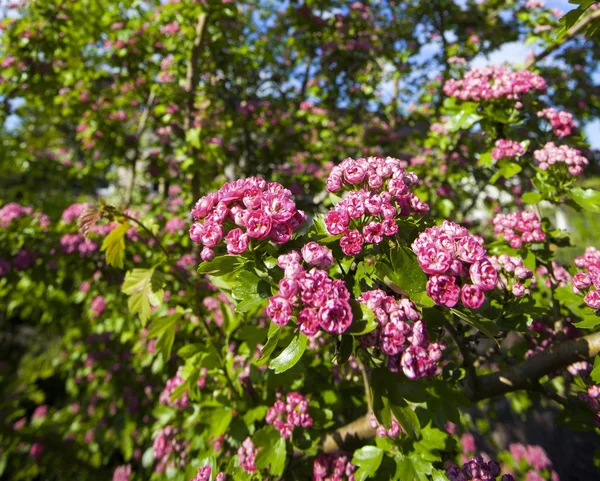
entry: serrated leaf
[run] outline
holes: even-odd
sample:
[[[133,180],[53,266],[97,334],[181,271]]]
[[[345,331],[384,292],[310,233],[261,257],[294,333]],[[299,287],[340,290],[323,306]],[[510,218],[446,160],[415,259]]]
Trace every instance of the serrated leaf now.
[[[163,296],[162,285],[162,273],[155,273],[155,267],[148,269],[134,269],[126,273],[122,291],[129,296],[128,304],[129,310],[132,314],[138,314],[143,324],[147,321],[151,314],[151,308],[159,306],[162,301]]]
[[[358,469],[354,474],[355,479],[358,481],[363,481],[366,479],[375,475],[383,459],[383,450],[375,446],[363,446],[363,447],[355,451],[351,463],[358,467]]]
[[[391,405],[391,410],[394,416],[405,432],[413,439],[418,439],[421,434],[420,424],[417,416],[413,409],[409,406],[401,406],[394,404]]]
[[[281,328],[273,324],[271,325],[276,327],[273,331],[269,331],[268,338],[267,342],[261,351],[261,356],[256,365],[263,365],[269,362],[271,354],[273,353],[277,346],[279,339],[281,335]]]
[[[232,273],[238,269],[243,265],[241,257],[234,255],[224,255],[215,257],[212,261],[206,262],[202,262],[198,268],[197,272],[201,274],[206,273],[217,277]]]
[[[524,194],[523,194],[521,198],[522,202],[526,204],[536,204],[542,201],[543,200],[543,196],[539,193],[535,192],[528,192]]]
[[[464,313],[456,309],[452,308],[449,310],[455,315],[465,322],[478,330],[491,340],[498,344],[498,342],[495,338],[495,336],[498,332],[497,328],[492,321],[482,319],[478,319],[475,315],[471,314]]]
[[[111,266],[121,269],[124,269],[125,247],[125,235],[130,228],[129,223],[121,223],[110,232],[104,239],[100,250],[105,252],[106,263]]]
[[[591,212],[600,212],[600,192],[592,189],[583,189],[580,187],[575,187],[569,190],[569,197],[580,207],[584,210]]]
[[[277,375],[288,370],[298,362],[302,356],[306,348],[308,339],[306,335],[298,332],[287,347],[275,358],[269,363],[269,368],[274,370]]]

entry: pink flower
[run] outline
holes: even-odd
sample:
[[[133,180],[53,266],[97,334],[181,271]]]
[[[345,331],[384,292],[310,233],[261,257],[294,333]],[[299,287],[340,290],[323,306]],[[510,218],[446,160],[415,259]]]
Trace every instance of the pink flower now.
[[[200,256],[202,260],[208,262],[214,259],[215,255],[215,253],[213,249],[209,247],[204,247],[201,252]]]
[[[270,217],[265,213],[261,211],[255,211],[248,215],[246,221],[246,225],[247,233],[249,237],[258,239],[262,239],[266,238],[269,234],[271,230],[272,222]]]
[[[289,301],[285,298],[281,296],[275,296],[270,298],[266,310],[267,315],[273,323],[279,326],[284,326],[291,320],[292,316],[292,307]]]
[[[340,246],[344,254],[348,256],[352,256],[357,255],[361,252],[364,241],[360,233],[356,230],[352,230],[347,232],[345,236],[340,239]]]
[[[334,261],[333,258],[332,251],[326,247],[320,245],[315,242],[309,242],[301,250],[304,261],[311,265],[317,266],[322,269],[327,269],[332,266]]]
[[[471,279],[474,285],[484,290],[491,290],[495,288],[498,281],[497,271],[488,259],[482,259],[471,265],[469,271]]]
[[[201,240],[204,245],[208,247],[212,247],[216,246],[220,242],[223,237],[223,229],[220,224],[214,222],[204,223],[204,231],[202,235]]]
[[[478,309],[484,303],[485,299],[485,295],[483,291],[478,287],[470,284],[463,284],[461,291],[461,300],[464,306],[471,309]]]
[[[586,295],[584,298],[585,303],[590,307],[594,309],[600,309],[600,291],[594,290],[590,290]]]
[[[340,299],[328,299],[324,306],[319,309],[319,322],[321,327],[326,331],[332,334],[341,334],[346,331],[351,324],[353,318],[351,308],[347,301]]]
[[[383,239],[383,227],[381,223],[373,221],[368,223],[368,224],[364,226],[363,231],[364,240],[369,243],[374,244],[379,244]]]
[[[273,243],[278,245],[282,245],[288,242],[292,237],[292,226],[288,223],[274,223],[271,230],[270,237]]]
[[[426,290],[427,294],[436,304],[450,307],[454,307],[458,301],[460,293],[460,288],[456,285],[454,276],[440,275],[436,275],[430,277],[427,283]]]
[[[334,209],[328,212],[325,218],[325,223],[327,231],[331,235],[338,235],[344,233],[348,227],[349,223],[349,218],[348,214],[344,211],[339,211]]]
[[[232,230],[226,235],[225,239],[227,247],[227,252],[230,254],[239,255],[246,251],[249,245],[249,240],[248,235],[243,233],[242,229],[237,228]]]
[[[297,322],[299,326],[300,331],[304,334],[308,336],[314,336],[318,332],[319,328],[319,322],[318,311],[314,309],[308,308],[303,308],[298,314],[297,318]]]

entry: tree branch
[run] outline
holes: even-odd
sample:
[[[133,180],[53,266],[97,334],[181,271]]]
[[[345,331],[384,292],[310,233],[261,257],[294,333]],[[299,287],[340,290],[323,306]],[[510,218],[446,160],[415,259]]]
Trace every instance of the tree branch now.
[[[519,364],[497,372],[477,377],[475,384],[476,388],[471,388],[468,384],[464,389],[465,395],[473,402],[479,401],[527,388],[535,389],[538,384],[537,380],[545,375],[550,374],[575,362],[592,357],[600,353],[600,332],[576,339],[564,342],[551,346],[545,351],[526,360]],[[370,414],[367,414],[323,437],[320,447],[323,452],[329,453],[344,449],[375,436],[375,429],[370,426]]]
[[[574,37],[579,33],[590,23],[596,19],[600,18],[600,9],[591,12],[576,24],[572,26],[562,38],[544,49],[541,53],[526,61],[524,65],[524,69],[528,69],[549,55]]]

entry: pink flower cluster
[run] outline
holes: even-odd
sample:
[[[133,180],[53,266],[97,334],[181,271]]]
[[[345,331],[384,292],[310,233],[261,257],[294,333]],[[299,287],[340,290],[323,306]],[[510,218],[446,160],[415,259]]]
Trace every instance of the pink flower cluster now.
[[[533,272],[523,264],[523,259],[516,256],[509,256],[504,253],[499,256],[489,256],[488,258],[498,273],[498,286],[502,286],[513,293],[517,297],[530,293],[525,284],[526,281],[533,278]]]
[[[128,465],[122,465],[117,467],[113,473],[112,481],[130,481],[132,472],[131,465],[127,464]]]
[[[449,307],[455,306],[460,298],[464,306],[474,310],[482,306],[485,300],[485,291],[489,291],[495,288],[498,280],[498,274],[491,262],[486,257],[486,251],[482,240],[469,234],[468,229],[449,221],[444,221],[441,226],[425,229],[412,244],[412,248],[423,271],[430,275],[426,288],[427,295],[438,305],[443,305]],[[467,282],[468,277],[473,284]],[[456,282],[461,281],[462,287]]]
[[[214,249],[225,239],[228,254],[241,254],[247,250],[252,239],[260,242],[269,239],[277,245],[283,245],[291,239],[293,231],[299,227],[306,219],[304,212],[297,209],[290,192],[277,182],[268,182],[260,178],[253,177],[226,184],[215,193],[211,193],[199,199],[191,213],[195,221],[190,230],[190,236],[193,242],[205,245],[201,255],[203,260],[211,260],[214,256]]]
[[[589,405],[591,409],[595,411],[595,415],[594,418],[596,426],[600,428],[600,385],[593,385],[588,387],[587,392],[579,394],[580,399],[585,402]]]
[[[78,219],[85,209],[92,207],[86,203],[74,203],[65,209],[62,214],[61,219],[66,223],[70,223]]]
[[[517,249],[521,248],[524,244],[528,244],[536,242],[543,242],[546,237],[541,227],[541,222],[537,215],[534,211],[526,210],[505,214],[497,214],[493,220],[495,237],[502,235],[505,241],[509,242],[511,247]]]
[[[196,476],[189,481],[210,481],[212,469],[210,465],[206,465],[198,469]],[[226,477],[225,472],[219,472],[215,477],[214,481],[225,481]]]
[[[313,481],[355,481],[354,472],[356,471],[357,467],[351,463],[351,458],[343,453],[339,453],[337,454],[323,454],[316,458],[313,464]]]
[[[493,100],[503,98],[517,100],[523,95],[533,90],[545,91],[547,82],[540,76],[528,70],[514,71],[502,66],[491,66],[482,68],[475,68],[466,73],[463,78],[459,80],[451,79],[446,81],[443,88],[445,95],[467,101]]]
[[[177,435],[179,434],[179,430],[171,426],[165,426],[158,434],[154,440],[153,445],[153,454],[155,459],[158,460],[158,464],[155,468],[155,472],[162,473],[169,467],[175,467],[182,468],[185,464],[185,460],[189,447],[187,442],[177,439]]]
[[[566,111],[560,111],[554,108],[546,108],[536,113],[538,117],[548,119],[553,129],[554,134],[559,137],[569,136],[576,127],[572,114]]]
[[[0,226],[4,228],[8,226],[12,221],[16,219],[33,213],[33,209],[30,207],[24,207],[17,203],[8,203],[3,206],[0,210]]]
[[[495,461],[484,462],[482,455],[475,455],[471,460],[464,464],[461,468],[454,466],[447,470],[447,476],[450,481],[467,481],[471,480],[476,481],[496,481],[501,473],[500,465]],[[510,474],[504,474],[501,479],[501,481],[514,481],[514,477]]]
[[[165,225],[164,231],[168,233],[175,234],[181,231],[184,231],[187,225],[186,221],[178,217],[173,218],[168,220]]]
[[[377,437],[384,438],[386,437],[395,438],[402,432],[402,428],[396,419],[392,417],[390,428],[386,429],[383,425],[379,424],[374,414],[371,414],[370,423],[371,427],[376,430]]]
[[[573,176],[581,175],[584,169],[589,163],[588,159],[582,156],[579,150],[563,145],[558,147],[552,142],[547,142],[542,149],[537,150],[533,152],[534,158],[538,161],[540,170],[546,170],[555,165],[566,165],[570,174]]]
[[[437,363],[441,358],[442,352],[439,343],[430,343],[425,323],[421,319],[420,313],[409,299],[405,298],[398,300],[378,289],[364,292],[357,300],[372,310],[379,328],[358,338],[364,347],[372,347],[377,346],[389,357],[388,364],[391,370],[398,370],[398,365],[409,379],[414,379],[434,375],[437,369]]]
[[[295,427],[301,427],[305,429],[311,428],[313,421],[312,417],[308,413],[308,399],[296,392],[291,392],[286,397],[286,402],[278,399],[272,407],[267,411],[265,419],[267,424],[272,424],[276,430],[278,430],[284,439],[289,439]]]
[[[553,260],[551,263],[552,269],[552,276],[548,269],[545,265],[538,266],[536,270],[536,274],[541,277],[545,277],[545,285],[549,288],[551,287],[553,282],[558,287],[563,287],[570,284],[572,280],[572,278],[568,271],[561,265],[557,262]]]
[[[585,292],[584,301],[588,306],[594,309],[600,309],[600,251],[592,247],[587,247],[583,255],[574,260],[575,264],[585,270],[575,274],[572,279],[574,292]]]
[[[255,472],[257,468],[255,464],[256,457],[258,450],[254,445],[251,438],[249,437],[244,440],[237,452],[240,466],[248,473]]]
[[[90,307],[90,308],[92,312],[92,316],[95,317],[99,317],[104,311],[106,307],[106,302],[104,297],[100,295],[95,297],[94,298],[91,302]]]
[[[65,254],[71,254],[78,252],[81,257],[87,257],[98,250],[98,244],[90,239],[86,238],[79,234],[64,234],[60,240],[60,244]]]
[[[181,396],[176,399],[171,400],[171,396],[177,388],[185,383],[185,380],[182,376],[182,367],[180,367],[177,372],[176,376],[167,380],[167,382],[159,397],[160,403],[178,409],[184,409],[188,407],[190,403],[189,396],[189,392],[185,391]],[[206,383],[206,376],[207,372],[206,368],[201,368],[200,378],[198,378],[197,385],[201,388],[205,387]]]
[[[513,443],[509,445],[509,450],[517,464],[523,459],[531,466],[538,470],[540,470],[552,467],[552,463],[546,452],[541,446],[535,445],[525,445],[518,443]]]
[[[396,217],[427,213],[430,207],[411,192],[410,187],[418,183],[418,178],[415,174],[405,172],[402,167],[404,163],[400,160],[392,158],[369,157],[357,159],[347,158],[339,165],[333,168],[326,182],[328,191],[334,193],[344,189],[351,190],[347,196],[328,212],[325,218],[325,227],[331,236],[343,235],[339,242],[344,254],[350,256],[359,254],[365,242],[371,244],[379,244],[385,237],[394,236],[398,230]]]
[[[494,160],[497,161],[503,158],[511,158],[521,156],[525,153],[525,149],[520,142],[514,141],[507,139],[500,139],[495,142],[495,147],[492,151],[491,155]]]
[[[35,264],[37,259],[37,255],[33,252],[27,249],[20,249],[17,253],[13,259],[13,264],[14,268],[18,271],[26,270],[32,268]]]
[[[341,334],[347,330],[353,321],[352,311],[349,303],[350,295],[342,280],[332,280],[326,271],[314,267],[308,271],[302,266],[302,259],[309,264],[316,264],[323,267],[331,265],[331,251],[325,247],[315,246],[311,244],[302,249],[303,258],[296,250],[278,257],[278,264],[284,271],[284,277],[280,280],[278,293],[269,299],[266,314],[275,325],[284,326],[291,320],[296,310],[296,321],[301,332],[309,336],[314,336],[320,328],[332,334]]]

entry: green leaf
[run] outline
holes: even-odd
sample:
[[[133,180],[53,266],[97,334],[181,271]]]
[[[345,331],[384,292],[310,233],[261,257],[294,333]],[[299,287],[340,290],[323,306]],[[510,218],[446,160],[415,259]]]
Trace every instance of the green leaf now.
[[[407,246],[400,246],[391,251],[390,255],[391,259],[391,267],[383,262],[379,262],[375,269],[378,277],[395,292],[406,295],[409,297],[420,294],[425,291],[427,277],[419,265],[415,254]]]
[[[179,349],[177,353],[180,358],[186,359],[191,357],[198,353],[202,352],[204,348],[204,346],[200,344],[189,344]]]
[[[109,233],[103,241],[101,248],[101,251],[105,251],[105,258],[108,265],[121,269],[124,269],[125,245],[125,235],[130,228],[129,223],[121,223]]]
[[[528,192],[524,194],[523,194],[521,198],[522,202],[526,204],[536,204],[542,201],[544,197],[540,194],[536,192]]]
[[[232,287],[232,294],[235,300],[240,301],[236,306],[236,312],[241,313],[254,311],[260,308],[266,301],[271,294],[269,284],[251,272],[247,271],[243,271],[238,274],[237,279],[239,282]]]
[[[256,432],[253,437],[253,441],[256,447],[259,448],[256,458],[256,465],[259,469],[263,469],[270,465],[269,472],[275,476],[280,476],[284,471],[287,452],[285,440],[272,426],[266,426]]]
[[[223,276],[231,273],[239,269],[243,265],[241,256],[231,255],[216,256],[212,261],[206,262],[202,262],[198,268],[197,272],[201,274],[206,273],[215,276]]]
[[[444,470],[436,469],[432,472],[432,481],[448,481],[448,478]]]
[[[181,313],[176,313],[158,318],[152,322],[150,329],[148,333],[148,338],[153,338],[158,336],[162,334],[175,325],[182,315]]]
[[[347,334],[358,335],[366,334],[374,330],[378,327],[374,314],[368,307],[363,304],[353,300],[349,302],[352,308],[353,318],[353,322],[346,332]]]
[[[498,342],[495,338],[495,336],[498,332],[498,329],[492,321],[485,319],[479,319],[471,313],[465,313],[451,307],[450,311],[466,323],[470,325],[478,330],[491,340],[498,344]]]
[[[584,210],[591,212],[600,212],[600,192],[592,189],[585,189],[585,190],[580,187],[575,187],[569,190],[569,197],[580,207]]]
[[[186,142],[190,144],[193,148],[199,149],[201,145],[200,140],[201,129],[199,128],[191,128],[193,129],[189,129],[186,133]]]
[[[401,406],[392,403],[391,408],[392,412],[400,425],[409,436],[414,439],[418,439],[421,434],[419,419],[413,409],[409,405]]]
[[[156,272],[154,267],[149,269],[134,269],[126,273],[122,289],[125,294],[129,295],[128,307],[131,314],[138,314],[143,324],[147,321],[151,314],[151,308],[159,306],[162,301],[163,296],[163,292],[160,288],[162,287],[163,277],[161,273]]]
[[[358,469],[354,474],[355,479],[358,481],[363,481],[366,479],[375,475],[383,459],[383,450],[375,446],[365,446],[355,451],[351,463],[358,467]]]
[[[306,348],[308,339],[306,335],[298,332],[287,347],[274,359],[269,363],[269,368],[274,370],[276,374],[278,374],[286,371],[295,365],[301,358]]]
[[[490,178],[490,183],[494,185],[501,176],[508,179],[521,172],[522,168],[520,165],[513,162],[507,161],[503,159],[498,164],[500,169]]]
[[[600,355],[597,355],[595,359],[593,368],[590,374],[590,378],[595,382],[593,383],[600,384]]]
[[[268,339],[267,342],[261,351],[261,358],[257,361],[256,365],[263,365],[269,362],[270,357],[276,348],[281,335],[281,328],[273,324],[271,325],[276,327],[273,331],[269,331]]]

